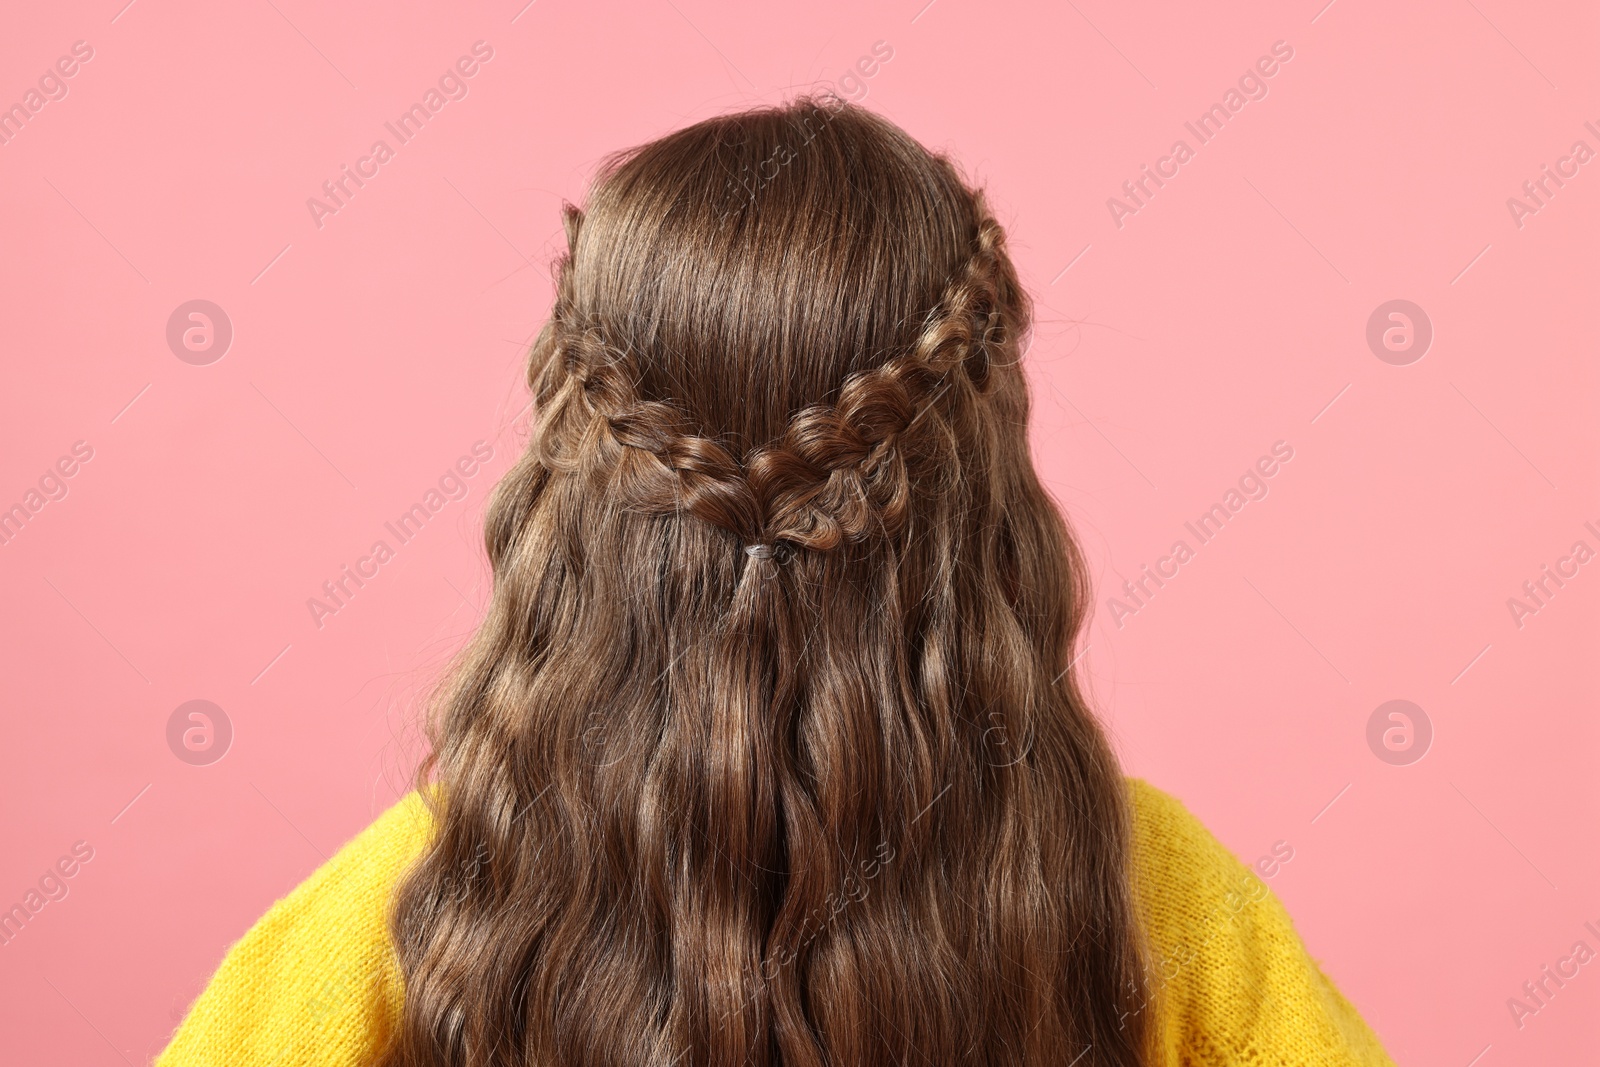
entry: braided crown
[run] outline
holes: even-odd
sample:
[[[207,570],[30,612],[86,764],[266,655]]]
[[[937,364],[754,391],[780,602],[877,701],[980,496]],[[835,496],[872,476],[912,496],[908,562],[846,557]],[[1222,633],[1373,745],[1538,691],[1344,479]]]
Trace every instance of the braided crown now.
[[[892,537],[904,527],[911,498],[911,464],[955,450],[949,423],[939,410],[981,399],[992,385],[991,356],[1006,341],[1000,292],[1004,269],[1004,232],[980,204],[980,222],[970,255],[952,277],[911,347],[878,366],[848,376],[834,402],[800,409],[777,438],[738,459],[715,439],[695,433],[685,412],[671,404],[639,398],[636,357],[609,343],[599,323],[577,318],[571,300],[571,253],[563,259],[550,324],[552,347],[535,386],[542,412],[536,444],[540,461],[550,468],[610,479],[629,507],[655,514],[688,513],[761,549],[750,554],[769,559],[771,544],[826,550],[875,536]],[[575,245],[583,214],[568,205],[565,216],[569,248]]]

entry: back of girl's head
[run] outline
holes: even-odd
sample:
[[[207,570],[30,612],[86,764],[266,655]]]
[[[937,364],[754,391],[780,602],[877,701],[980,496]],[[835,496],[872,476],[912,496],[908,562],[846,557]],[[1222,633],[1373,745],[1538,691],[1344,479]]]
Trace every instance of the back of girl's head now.
[[[702,123],[609,162],[576,231],[568,296],[572,312],[605,323],[618,347],[636,346],[641,356],[641,395],[674,400],[740,449],[761,445],[781,434],[794,411],[831,400],[848,374],[877,365],[910,348],[950,281],[974,251],[980,209],[954,172],[893,126],[867,111],[841,105],[812,104],[737,115]],[[1013,278],[997,270],[983,282],[1007,285],[1006,311],[1021,311]]]
[[[538,423],[524,454],[494,492],[485,536],[496,583],[489,613],[444,688],[420,782],[435,781],[436,838],[399,893],[393,925],[408,996],[391,1063],[656,1065],[967,1063],[1137,1063],[1146,1034],[1139,938],[1128,885],[1126,813],[1120,773],[1069,669],[1087,595],[1077,548],[1030,465],[1020,353],[1030,314],[998,225],[956,169],[880,117],[834,100],[810,100],[705,121],[607,161],[581,210],[569,207],[555,302],[528,364]]]

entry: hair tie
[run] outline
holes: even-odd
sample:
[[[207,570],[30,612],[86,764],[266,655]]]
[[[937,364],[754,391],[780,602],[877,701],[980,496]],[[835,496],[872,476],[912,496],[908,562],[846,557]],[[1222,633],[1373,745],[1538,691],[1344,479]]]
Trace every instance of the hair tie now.
[[[755,559],[769,559],[773,557],[774,553],[773,546],[767,543],[758,543],[745,546],[745,553]]]

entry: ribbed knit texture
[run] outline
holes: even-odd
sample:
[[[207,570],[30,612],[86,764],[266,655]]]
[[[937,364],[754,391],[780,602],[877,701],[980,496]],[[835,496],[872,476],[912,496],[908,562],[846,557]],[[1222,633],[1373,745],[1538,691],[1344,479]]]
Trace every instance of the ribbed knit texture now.
[[[1134,878],[1153,957],[1156,1014],[1164,1059],[1153,1067],[1393,1067],[1374,1034],[1310,957],[1279,900],[1176,799],[1138,779],[1129,780],[1134,804]],[[415,792],[402,799],[273,907],[233,946],[158,1060],[155,1067],[363,1067],[372,1063],[398,1025],[404,989],[386,927],[389,900],[398,878],[427,845],[431,817]]]

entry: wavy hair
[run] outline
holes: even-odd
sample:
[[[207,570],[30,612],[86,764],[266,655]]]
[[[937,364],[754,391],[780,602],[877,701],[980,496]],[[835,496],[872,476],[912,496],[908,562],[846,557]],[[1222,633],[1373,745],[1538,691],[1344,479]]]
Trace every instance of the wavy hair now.
[[[434,839],[398,889],[390,925],[406,990],[386,1065],[591,1067],[875,1067],[892,1064],[1135,1065],[1148,1057],[1143,950],[1131,892],[1126,784],[1070,666],[1090,597],[1078,548],[1031,465],[1022,349],[1032,314],[996,221],[954,166],[882,118],[831,97],[712,118],[606,160],[582,210],[568,205],[554,303],[528,363],[538,422],[525,451],[493,492],[485,527],[494,585],[487,616],[442,685],[417,782],[434,816]]]

